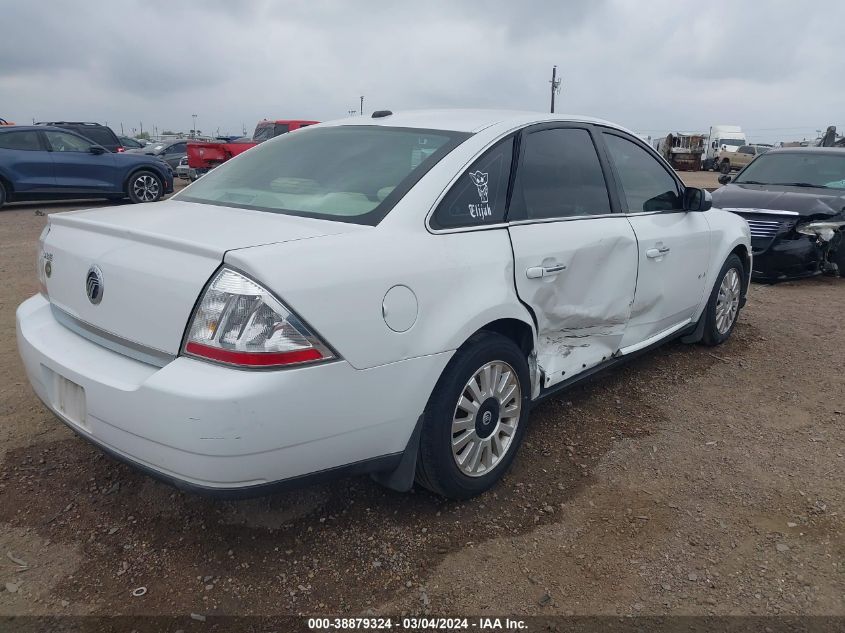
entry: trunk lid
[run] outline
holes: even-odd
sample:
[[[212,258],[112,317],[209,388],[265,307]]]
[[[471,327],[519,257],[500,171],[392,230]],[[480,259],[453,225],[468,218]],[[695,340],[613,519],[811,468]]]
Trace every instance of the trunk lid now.
[[[358,225],[188,202],[167,201],[151,204],[131,205],[51,215],[50,230],[44,241],[44,251],[51,263],[51,274],[46,282],[52,305],[104,334],[169,355],[178,354],[185,329],[201,291],[228,251],[275,243],[307,239],[370,228]],[[88,276],[93,267],[99,269],[102,286],[99,304],[92,302],[87,295]]]

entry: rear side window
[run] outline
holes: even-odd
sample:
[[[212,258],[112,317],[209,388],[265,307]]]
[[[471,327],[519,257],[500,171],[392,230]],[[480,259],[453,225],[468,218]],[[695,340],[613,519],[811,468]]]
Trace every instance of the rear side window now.
[[[9,132],[0,134],[0,149],[25,150],[39,150],[41,149],[36,131],[19,131],[17,132]]]
[[[274,136],[278,136],[286,133],[290,131],[290,127],[289,124],[278,124],[278,123],[274,125]]]
[[[528,133],[523,138],[523,157],[517,171],[511,206],[511,219],[544,219],[609,214],[611,210],[607,188],[597,153],[589,132],[579,128],[555,128]]]
[[[116,147],[119,143],[118,139],[109,128],[97,126],[85,126],[74,130],[95,143],[105,147]]]
[[[432,223],[434,228],[452,228],[491,225],[503,222],[513,151],[513,136],[500,142],[475,161],[470,168],[465,171],[442,201],[435,212]]]
[[[658,160],[646,150],[629,140],[613,134],[603,133],[613,163],[621,183],[628,211],[633,213],[674,210],[683,209],[682,202],[677,183]]]

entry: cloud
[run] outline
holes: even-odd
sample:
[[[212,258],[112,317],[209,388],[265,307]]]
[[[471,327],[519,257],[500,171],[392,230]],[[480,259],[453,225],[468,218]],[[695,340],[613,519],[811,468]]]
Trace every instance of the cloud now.
[[[799,4],[784,2],[751,3],[717,0],[694,4],[663,0],[646,3],[616,0],[566,2],[494,0],[469,3],[434,0],[426,3],[382,2],[349,3],[336,0],[290,2],[213,0],[201,3],[130,0],[119,3],[97,0],[72,5],[56,0],[4,0],[3,21],[7,26],[0,41],[0,116],[14,120],[74,118],[153,128],[189,129],[193,113],[204,131],[238,132],[263,117],[328,119],[343,116],[365,96],[365,108],[488,107],[547,110],[551,66],[557,63],[564,83],[558,109],[603,117],[654,134],[674,129],[706,129],[714,123],[741,124],[757,141],[795,138],[839,121],[845,102],[837,61],[845,56],[845,42],[834,29],[845,17],[845,5],[834,1]]]

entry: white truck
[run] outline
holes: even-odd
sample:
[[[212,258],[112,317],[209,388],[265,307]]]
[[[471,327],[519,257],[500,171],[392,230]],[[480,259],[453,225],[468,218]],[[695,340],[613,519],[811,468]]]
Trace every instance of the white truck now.
[[[723,152],[734,152],[740,147],[747,144],[746,137],[740,126],[726,125],[715,125],[710,127],[710,131],[706,145],[704,158],[702,164],[702,170],[719,170]]]

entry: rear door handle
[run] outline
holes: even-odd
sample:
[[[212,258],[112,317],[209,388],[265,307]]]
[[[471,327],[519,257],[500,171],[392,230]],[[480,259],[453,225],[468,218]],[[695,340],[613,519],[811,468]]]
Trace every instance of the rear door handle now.
[[[658,258],[663,256],[670,252],[671,249],[668,247],[662,247],[649,249],[646,252],[647,257],[652,258]]]
[[[526,269],[526,277],[530,279],[536,279],[556,274],[566,269],[566,264],[558,264],[556,265],[542,267],[540,266],[530,267]]]

